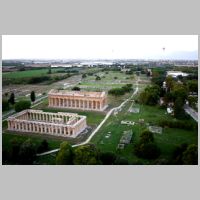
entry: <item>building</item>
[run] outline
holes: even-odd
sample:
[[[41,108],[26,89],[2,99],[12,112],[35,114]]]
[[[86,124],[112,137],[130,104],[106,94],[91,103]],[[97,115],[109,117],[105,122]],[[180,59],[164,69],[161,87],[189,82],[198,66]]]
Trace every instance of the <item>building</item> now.
[[[172,76],[173,78],[177,78],[179,76],[183,76],[184,77],[189,75],[186,73],[184,73],[180,71],[168,71],[167,74],[167,76]]]
[[[87,127],[86,120],[86,116],[79,115],[75,113],[66,113],[60,112],[56,113],[44,112],[41,110],[36,110],[29,109],[22,111],[8,118],[8,130],[12,131],[25,132],[54,135],[55,136],[72,137],[74,138],[78,136]]]
[[[125,72],[130,72],[132,70],[129,68],[124,68],[126,67],[120,69],[122,70],[120,71]]]
[[[87,110],[102,111],[106,109],[107,105],[107,96],[105,92],[95,92],[77,91],[57,90],[52,89],[48,94],[49,106],[49,107],[66,108],[79,109],[83,110]]]

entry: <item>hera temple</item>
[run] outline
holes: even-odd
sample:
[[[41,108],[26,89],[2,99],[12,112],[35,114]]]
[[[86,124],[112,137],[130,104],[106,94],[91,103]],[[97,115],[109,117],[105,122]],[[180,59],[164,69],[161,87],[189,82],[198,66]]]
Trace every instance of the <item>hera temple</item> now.
[[[44,112],[41,110],[36,110],[29,109],[22,111],[13,115],[8,118],[8,130],[13,131],[29,133],[49,134],[50,135],[67,137],[71,137],[75,138],[86,129],[87,125],[86,120],[86,116],[79,115],[76,113],[60,112],[56,113],[48,112]],[[49,103],[49,107],[66,108],[71,108],[75,109],[88,110],[103,111],[107,106],[107,98],[105,92],[90,92],[70,91],[60,90],[62,91],[51,90],[48,95]]]

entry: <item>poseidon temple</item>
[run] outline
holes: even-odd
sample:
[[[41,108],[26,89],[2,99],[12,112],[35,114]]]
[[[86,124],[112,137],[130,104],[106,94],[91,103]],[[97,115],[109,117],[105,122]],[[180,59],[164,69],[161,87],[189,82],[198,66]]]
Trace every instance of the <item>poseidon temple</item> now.
[[[49,107],[68,108],[79,109],[83,110],[87,110],[102,111],[106,109],[107,105],[107,96],[105,92],[97,92],[77,91],[57,90],[52,89],[48,94],[49,106]]]
[[[22,111],[8,118],[8,130],[13,131],[27,132],[43,134],[48,134],[58,136],[71,137],[75,137],[81,133],[87,127],[86,120],[86,116],[79,115],[75,113],[64,113],[60,112],[56,113],[44,112],[41,110],[36,110],[28,109],[23,111]]]

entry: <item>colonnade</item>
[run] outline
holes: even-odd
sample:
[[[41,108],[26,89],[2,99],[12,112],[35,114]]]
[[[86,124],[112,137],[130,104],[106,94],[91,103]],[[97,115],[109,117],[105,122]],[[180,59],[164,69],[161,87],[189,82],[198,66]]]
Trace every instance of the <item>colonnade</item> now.
[[[52,107],[60,107],[73,108],[77,108],[87,110],[100,110],[104,109],[104,108],[106,104],[106,100],[104,99],[99,100],[89,99],[73,99],[63,98],[53,97],[49,97],[49,106]]]
[[[27,112],[25,112],[21,113],[21,116],[18,112],[17,116],[13,117],[12,116],[8,118],[8,130],[24,132],[32,132],[45,134],[49,134],[59,136],[64,136],[75,137],[87,127],[86,121],[86,117],[84,116],[80,116],[76,114],[64,113],[65,114],[59,113],[51,113],[34,111],[34,110],[31,112],[27,110]],[[63,120],[58,120],[61,119]]]

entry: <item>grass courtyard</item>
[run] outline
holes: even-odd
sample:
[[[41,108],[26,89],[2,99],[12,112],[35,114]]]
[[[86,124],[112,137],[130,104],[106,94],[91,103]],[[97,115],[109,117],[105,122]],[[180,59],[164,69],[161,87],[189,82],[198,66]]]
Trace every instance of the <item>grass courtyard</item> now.
[[[137,158],[134,154],[133,146],[139,139],[141,132],[147,128],[146,122],[153,125],[157,125],[159,120],[164,119],[174,119],[170,115],[166,114],[165,110],[158,107],[153,106],[141,105],[134,105],[140,108],[140,113],[132,113],[128,112],[129,107],[131,106],[132,102],[129,102],[124,108],[121,112],[119,112],[116,116],[112,115],[105,124],[99,131],[92,139],[91,142],[97,145],[98,148],[102,151],[109,151],[114,152],[128,159],[130,163],[135,164],[139,163],[142,164],[150,164],[153,162],[146,160]],[[198,135],[197,131],[188,130],[171,128],[163,128],[162,134],[154,133],[155,141],[161,150],[161,154],[160,158],[169,159],[174,148],[178,145],[184,143],[193,144],[197,144],[198,138],[197,140]],[[123,133],[123,131],[129,130],[132,129],[133,133],[132,142],[124,147],[126,148],[119,151],[117,148],[118,144]],[[123,120],[128,120],[133,121],[138,123],[139,119],[144,119],[144,125],[139,124],[131,125],[122,125],[121,122]],[[109,132],[111,136],[108,139],[106,136]]]

